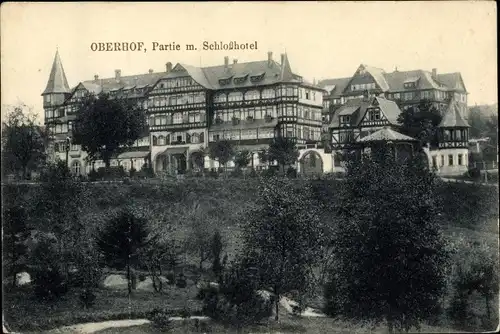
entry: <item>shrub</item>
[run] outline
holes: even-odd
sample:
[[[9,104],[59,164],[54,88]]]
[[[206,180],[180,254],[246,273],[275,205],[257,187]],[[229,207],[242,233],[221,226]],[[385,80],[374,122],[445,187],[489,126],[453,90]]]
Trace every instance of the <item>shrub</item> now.
[[[154,310],[151,315],[150,320],[151,322],[153,327],[161,332],[165,332],[171,330],[173,322],[170,318],[170,316],[168,312],[160,310]]]
[[[272,313],[272,301],[266,300],[259,295],[256,290],[257,282],[249,273],[245,265],[239,264],[234,264],[224,275],[221,281],[219,288],[209,286],[204,288],[198,293],[198,298],[203,298],[203,306],[202,313],[217,321],[240,328],[246,325],[252,324],[270,316]]]
[[[466,172],[466,176],[470,177],[471,179],[478,180],[481,178],[481,174],[479,169],[477,168],[472,168],[467,171],[469,172]]]
[[[58,268],[49,268],[45,269],[41,268],[34,272],[34,292],[36,297],[41,300],[48,301],[52,301],[57,299],[63,295],[67,293],[68,289],[62,273]]]
[[[185,276],[181,273],[178,277],[176,281],[176,286],[179,288],[186,288],[187,286],[187,282]]]
[[[286,173],[287,177],[292,178],[296,178],[297,176],[297,170],[295,168],[291,167],[288,168]]]
[[[92,288],[87,288],[83,289],[79,296],[79,299],[84,308],[89,308],[93,306],[95,302],[96,296]]]

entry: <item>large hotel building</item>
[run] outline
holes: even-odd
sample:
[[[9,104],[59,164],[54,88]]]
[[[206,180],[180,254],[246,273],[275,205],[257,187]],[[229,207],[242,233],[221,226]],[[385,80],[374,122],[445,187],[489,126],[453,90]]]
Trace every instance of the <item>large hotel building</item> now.
[[[253,153],[251,165],[257,168],[265,168],[266,164],[260,162],[257,153],[268,146],[273,138],[282,136],[296,139],[300,154],[298,166],[299,171],[316,173],[340,171],[343,167],[335,154],[350,142],[367,141],[378,131],[397,133],[397,117],[401,111],[393,100],[398,100],[404,106],[418,103],[422,99],[430,99],[443,114],[442,139],[437,150],[427,150],[430,163],[443,173],[458,173],[467,168],[467,142],[468,126],[466,119],[467,92],[459,73],[439,74],[422,70],[386,73],[382,70],[363,65],[359,67],[351,78],[324,80],[315,85],[307,82],[299,75],[293,72],[287,54],[282,54],[278,63],[270,51],[265,60],[242,63],[225,57],[222,65],[206,67],[167,63],[164,71],[122,76],[121,70],[116,70],[113,78],[101,78],[95,75],[93,80],[82,81],[73,88],[69,87],[59,54],[56,52],[48,82],[43,94],[46,125],[52,134],[53,140],[48,152],[55,159],[66,159],[65,140],[70,137],[78,101],[86,94],[106,92],[113,96],[133,99],[146,110],[148,127],[142,138],[112,159],[112,165],[122,165],[126,171],[134,167],[137,171],[145,164],[151,164],[155,172],[180,173],[191,170],[218,168],[218,164],[203,153],[208,145],[222,139],[233,141],[237,149],[246,149]],[[68,165],[75,175],[89,173],[91,169],[103,166],[102,161],[88,162],[79,145],[71,145],[68,154]]]
[[[135,145],[112,160],[112,165],[121,165],[126,169],[140,169],[144,163],[151,163],[155,171],[181,172],[201,167],[198,161],[204,161],[203,168],[217,168],[217,163],[206,156],[200,159],[201,152],[211,143],[221,139],[231,140],[240,149],[249,149],[253,154],[253,165],[258,168],[264,166],[259,161],[257,152],[268,146],[271,140],[278,135],[295,138],[301,151],[319,146],[321,135],[323,96],[324,90],[307,82],[300,76],[293,72],[286,54],[282,54],[279,63],[273,59],[273,54],[269,52],[266,60],[243,63],[225,57],[222,65],[209,67],[198,67],[182,64],[166,63],[165,71],[156,73],[149,69],[149,73],[125,76],[117,69],[113,78],[100,78],[96,75],[93,80],[82,81],[73,88],[69,87],[59,54],[56,53],[49,79],[44,93],[45,123],[52,132],[54,140],[51,151],[56,158],[65,159],[64,141],[71,136],[71,129],[78,101],[89,92],[94,93],[107,92],[112,95],[134,99],[147,111],[149,131]],[[69,152],[69,166],[75,174],[88,173],[92,166],[85,160],[86,154],[76,145],[72,145]],[[103,162],[96,161],[93,168],[99,167]]]

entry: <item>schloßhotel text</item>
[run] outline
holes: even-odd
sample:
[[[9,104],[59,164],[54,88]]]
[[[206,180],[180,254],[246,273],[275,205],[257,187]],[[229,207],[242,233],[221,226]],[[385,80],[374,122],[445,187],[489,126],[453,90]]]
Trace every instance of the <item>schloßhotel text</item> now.
[[[151,42],[150,48],[147,47],[145,42],[94,42],[90,44],[90,49],[93,51],[132,51],[147,52],[147,50],[156,51],[179,51],[183,50],[192,51],[197,51],[198,47],[193,44],[184,44],[184,45],[174,42],[165,43],[155,42]],[[239,43],[241,42],[231,41],[227,42],[217,41],[212,42],[204,41],[202,44],[201,50],[207,51],[208,50],[258,50],[257,41]]]

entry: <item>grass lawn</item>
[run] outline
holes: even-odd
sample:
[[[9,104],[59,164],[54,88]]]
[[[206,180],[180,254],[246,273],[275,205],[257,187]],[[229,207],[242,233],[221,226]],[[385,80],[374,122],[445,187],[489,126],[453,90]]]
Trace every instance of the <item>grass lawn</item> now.
[[[289,315],[283,315],[277,324],[273,319],[263,323],[246,327],[240,330],[239,333],[319,333],[331,334],[352,333],[366,333],[381,334],[387,332],[385,326],[378,326],[372,329],[365,325],[349,323],[331,318],[299,318]],[[173,324],[168,333],[234,333],[238,332],[236,328],[224,326],[210,321],[206,322],[206,325],[200,325],[197,329],[193,321],[178,321]],[[129,328],[111,328],[96,332],[102,334],[148,334],[157,333],[160,331],[154,328],[150,323],[145,325],[128,327]],[[434,327],[423,325],[420,332],[425,333],[447,333],[458,332],[448,328]]]
[[[105,289],[98,289],[95,305],[91,308],[86,310],[80,305],[78,295],[80,291],[73,289],[59,300],[51,304],[41,302],[32,297],[32,292],[26,289],[4,293],[4,307],[5,320],[12,331],[37,331],[50,329],[62,326],[95,321],[100,321],[137,318],[145,318],[146,314],[156,308],[172,310],[186,307],[191,310],[200,310],[200,302],[194,298],[198,289],[194,286],[189,286],[185,289],[181,289],[167,285],[161,293],[145,291],[134,291],[129,299],[127,291],[116,291]]]

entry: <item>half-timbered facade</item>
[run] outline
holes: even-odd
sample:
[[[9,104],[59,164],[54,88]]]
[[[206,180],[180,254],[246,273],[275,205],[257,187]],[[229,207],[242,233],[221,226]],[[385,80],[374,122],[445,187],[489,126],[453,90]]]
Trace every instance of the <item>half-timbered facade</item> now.
[[[121,70],[116,70],[114,78],[100,79],[96,76],[91,80],[81,82],[71,90],[68,85],[58,53],[44,94],[45,121],[54,134],[53,156],[63,160],[66,152],[65,140],[70,137],[77,104],[86,94],[106,92],[113,96],[133,99],[146,110],[148,131],[135,145],[112,159],[112,165],[121,165],[128,169],[132,168],[139,169],[145,163],[151,162],[155,171],[182,172],[191,169],[216,168],[218,164],[202,155],[202,151],[211,143],[221,139],[230,140],[241,149],[248,149],[254,154],[268,146],[274,137],[283,136],[296,139],[299,149],[316,148],[320,146],[322,121],[321,115],[324,90],[307,82],[292,71],[286,54],[282,54],[280,63],[275,61],[269,51],[267,60],[239,64],[235,59],[231,65],[227,56],[224,60],[224,65],[208,67],[196,67],[185,64],[166,64],[166,72],[155,73],[151,70],[146,74],[122,76]],[[71,146],[68,164],[73,167],[76,174],[88,173],[92,166],[85,162],[86,154],[76,145]],[[256,153],[252,165],[260,165]],[[102,162],[96,161],[93,168],[100,167]]]
[[[325,90],[323,114],[326,123],[330,123],[335,110],[351,99],[361,98],[367,91],[370,95],[378,96],[395,101],[404,109],[418,104],[424,99],[430,101],[442,114],[447,110],[452,99],[456,102],[463,118],[467,119],[467,91],[460,72],[439,74],[435,68],[431,72],[423,70],[400,71],[386,72],[382,69],[362,64],[358,68],[352,77],[322,80],[317,84]]]

